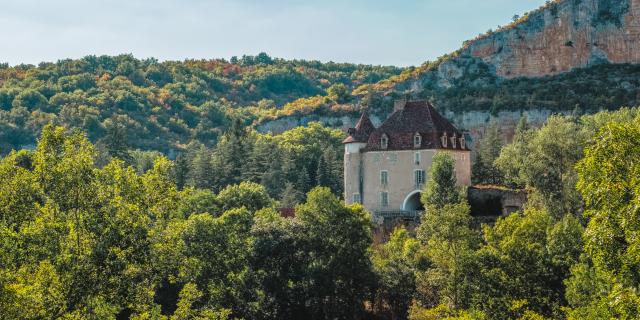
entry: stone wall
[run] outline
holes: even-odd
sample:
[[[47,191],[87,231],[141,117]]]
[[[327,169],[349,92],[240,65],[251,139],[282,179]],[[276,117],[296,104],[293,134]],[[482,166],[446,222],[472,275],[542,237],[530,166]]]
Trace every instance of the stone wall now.
[[[477,217],[490,216],[488,217],[502,216],[506,216],[523,208],[527,200],[527,192],[522,190],[513,190],[499,187],[483,186],[468,187],[467,194],[468,201],[471,208],[471,215]]]

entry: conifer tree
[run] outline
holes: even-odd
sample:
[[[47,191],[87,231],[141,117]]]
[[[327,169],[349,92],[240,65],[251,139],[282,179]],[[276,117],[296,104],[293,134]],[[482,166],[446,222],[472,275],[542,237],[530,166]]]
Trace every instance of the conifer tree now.
[[[201,146],[194,156],[190,164],[188,178],[189,176],[189,184],[194,187],[199,188],[208,189],[213,188],[214,184],[214,178],[215,172],[212,163],[210,151],[205,147]]]
[[[187,157],[184,153],[180,153],[176,158],[173,169],[173,174],[177,189],[182,190],[187,182],[188,178],[189,170],[189,163]]]

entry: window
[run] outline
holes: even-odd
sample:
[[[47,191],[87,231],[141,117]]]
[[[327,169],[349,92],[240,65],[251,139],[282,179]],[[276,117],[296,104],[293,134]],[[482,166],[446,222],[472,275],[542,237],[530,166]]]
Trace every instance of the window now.
[[[422,186],[425,182],[425,170],[416,170],[415,169],[414,174],[415,185],[417,189],[421,188]]]
[[[414,136],[414,148],[420,148],[422,144],[421,135],[418,133],[417,132]]]
[[[457,143],[457,137],[455,133],[454,134],[452,138],[451,137],[452,143],[452,148],[454,148],[455,150]]]
[[[381,143],[381,149],[387,149],[388,147],[388,136],[385,134],[383,134],[381,138],[380,145]]]
[[[388,207],[389,205],[388,193],[386,192],[381,192],[381,196],[380,201],[381,207]]]
[[[380,172],[380,179],[381,185],[386,186],[388,183],[388,171],[384,170]]]
[[[443,149],[444,148],[448,147],[447,146],[448,138],[446,132],[445,132],[442,137],[441,140]]]
[[[359,193],[354,193],[353,196],[353,203],[362,203],[361,197]]]
[[[414,157],[414,161],[415,165],[420,165],[421,160],[421,156],[420,152],[415,152]]]

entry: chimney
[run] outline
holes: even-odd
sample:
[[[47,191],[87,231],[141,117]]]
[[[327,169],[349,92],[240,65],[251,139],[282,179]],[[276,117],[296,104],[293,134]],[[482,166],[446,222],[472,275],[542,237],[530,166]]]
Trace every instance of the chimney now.
[[[405,97],[401,99],[399,99],[394,101],[394,112],[398,111],[403,110],[407,102],[407,98]]]

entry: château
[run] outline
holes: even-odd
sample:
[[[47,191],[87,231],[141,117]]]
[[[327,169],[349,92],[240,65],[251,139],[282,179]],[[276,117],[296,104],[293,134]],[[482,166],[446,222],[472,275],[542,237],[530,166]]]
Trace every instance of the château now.
[[[471,166],[470,151],[464,134],[438,112],[430,102],[399,100],[395,102],[393,113],[376,129],[366,110],[361,116],[355,127],[348,130],[348,136],[343,142],[345,148],[344,158],[345,200],[348,204],[361,203],[370,212],[378,216],[413,216],[421,214],[424,210],[420,200],[420,194],[427,180],[434,155],[439,152],[448,152],[455,161],[455,174],[459,185],[469,186],[471,182]]]

